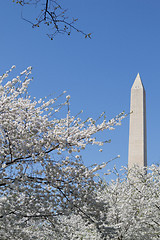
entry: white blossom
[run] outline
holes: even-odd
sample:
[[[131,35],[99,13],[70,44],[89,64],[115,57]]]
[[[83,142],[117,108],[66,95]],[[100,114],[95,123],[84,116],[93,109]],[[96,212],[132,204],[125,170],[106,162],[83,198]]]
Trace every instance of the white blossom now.
[[[66,98],[68,101],[70,99],[70,95],[67,95]]]
[[[53,99],[44,98],[37,101],[35,97],[31,97],[28,92],[28,86],[32,80],[28,77],[31,73],[31,67],[29,67],[18,76],[9,81],[6,84],[2,81],[9,76],[10,72],[14,67],[1,76],[0,81],[0,177],[0,235],[2,239],[13,239],[17,240],[34,239],[42,240],[57,239],[73,239],[78,238],[98,239],[101,234],[98,228],[94,229],[97,224],[97,220],[100,216],[102,207],[96,200],[97,194],[100,184],[95,178],[96,171],[103,168],[108,164],[104,163],[92,168],[86,167],[81,160],[80,155],[75,154],[85,149],[88,144],[103,146],[102,140],[95,140],[95,134],[101,131],[108,130],[117,124],[124,114],[119,115],[108,122],[104,119],[100,118],[98,122],[91,118],[83,121],[78,117],[72,116],[68,107],[69,95],[60,103],[59,97],[63,98],[63,94],[58,97]],[[61,118],[56,118],[56,112],[61,110],[66,108],[66,115]],[[83,221],[74,226],[69,223],[69,217],[74,222],[76,218]],[[80,232],[81,228],[85,230]]]

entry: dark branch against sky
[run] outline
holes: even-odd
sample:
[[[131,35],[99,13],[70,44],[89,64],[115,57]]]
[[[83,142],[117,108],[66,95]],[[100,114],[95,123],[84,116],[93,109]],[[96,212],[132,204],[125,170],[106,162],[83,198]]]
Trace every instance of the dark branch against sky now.
[[[91,38],[91,33],[86,33],[82,30],[77,27],[76,23],[78,19],[71,16],[69,16],[67,9],[66,9],[60,4],[58,0],[44,0],[46,1],[38,0],[26,0],[28,1],[22,0],[16,0],[18,1],[12,0],[16,3],[19,4],[24,8],[30,5],[30,7],[35,8],[35,7],[39,9],[38,14],[38,15],[33,16],[33,20],[29,20],[31,19],[25,15],[24,17],[22,12],[22,19],[26,21],[31,24],[33,28],[38,27],[39,27],[43,24],[45,25],[48,30],[47,36],[52,40],[54,39],[57,34],[61,34],[70,35],[73,30],[81,34],[86,38]]]

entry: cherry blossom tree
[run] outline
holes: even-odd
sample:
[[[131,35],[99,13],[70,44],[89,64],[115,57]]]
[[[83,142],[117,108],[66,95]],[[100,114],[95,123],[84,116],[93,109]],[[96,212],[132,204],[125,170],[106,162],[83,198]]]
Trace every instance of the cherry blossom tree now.
[[[119,125],[124,117],[124,113],[107,122],[102,113],[99,123],[91,118],[83,121],[77,116],[71,116],[70,109],[70,95],[66,96],[65,100],[59,103],[60,99],[65,95],[65,93],[54,99],[48,98],[36,100],[28,94],[28,87],[32,79],[30,78],[31,70],[30,66],[18,76],[7,82],[15,65],[12,68],[0,77],[0,179],[0,239],[53,239],[53,233],[56,239],[63,239],[61,235],[68,237],[68,231],[60,231],[60,226],[67,226],[67,217],[78,216],[77,219],[85,219],[86,222],[96,226],[96,234],[102,234],[98,223],[102,213],[106,207],[104,203],[98,200],[97,195],[97,190],[101,186],[101,181],[95,181],[96,172],[107,165],[107,163],[90,167],[86,167],[83,163],[80,154],[81,151],[85,149],[88,144],[102,146],[104,142],[96,140],[95,135],[97,132],[109,129],[113,129],[114,125]],[[66,109],[66,115],[60,118],[60,110],[63,116],[63,109]]]
[[[65,219],[62,229],[67,225],[69,230],[64,232],[68,233],[69,239],[76,239],[75,236],[79,239],[94,239],[98,240],[103,239],[128,240],[147,240],[149,239],[156,240],[160,239],[160,167],[153,165],[148,168],[148,173],[146,174],[145,170],[135,167],[128,171],[128,168],[123,168],[123,171],[119,173],[115,168],[112,172],[117,176],[116,180],[112,180],[101,186],[96,197],[99,201],[103,202],[105,211],[100,212],[99,227],[102,230],[98,232],[95,224],[87,224],[82,217],[77,218],[74,214],[69,218]],[[73,238],[71,233],[75,233]]]
[[[160,167],[153,165],[148,168],[148,172],[146,175],[146,170],[135,167],[127,171],[127,177],[125,174],[125,178],[122,179],[118,176],[117,180],[112,182],[109,186],[106,187],[106,191],[103,192],[104,196],[108,197],[109,201],[110,209],[107,215],[107,219],[112,226],[113,224],[117,231],[117,236],[113,239],[125,239],[129,240],[134,239],[136,240],[141,239],[145,240],[150,239],[158,240],[160,237]]]
[[[119,125],[124,117],[124,113],[107,122],[103,114],[96,122],[92,118],[82,121],[79,116],[71,116],[70,109],[70,95],[65,96],[65,92],[56,98],[46,98],[37,100],[28,94],[28,87],[32,79],[30,78],[31,70],[31,66],[11,80],[7,81],[14,66],[0,77],[0,194],[0,239],[4,240],[9,239],[25,240],[26,239],[52,240],[97,239],[134,240],[149,239],[158,240],[160,236],[160,167],[153,165],[145,171],[136,167],[129,170],[126,168],[119,172],[115,169],[107,173],[113,172],[116,176],[116,180],[112,180],[107,183],[97,176],[97,171],[105,167],[107,163],[87,167],[83,164],[80,153],[89,145],[98,145],[101,149],[104,142],[96,140],[95,135],[100,131],[112,129],[115,125]]]

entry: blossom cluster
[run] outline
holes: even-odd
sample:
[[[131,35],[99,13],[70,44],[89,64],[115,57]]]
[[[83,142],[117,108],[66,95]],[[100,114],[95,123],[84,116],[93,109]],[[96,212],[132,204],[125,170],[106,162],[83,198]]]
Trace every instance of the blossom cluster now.
[[[48,229],[47,232],[43,231],[38,234],[38,239],[50,239],[49,235],[53,230],[53,225],[58,232],[59,220],[59,215],[65,217],[73,213],[87,219],[87,221],[92,222],[94,215],[99,216],[100,209],[95,197],[97,188],[99,188],[99,182],[95,180],[96,171],[107,165],[105,163],[93,169],[86,167],[81,160],[80,151],[85,149],[88,144],[102,146],[104,142],[96,140],[95,134],[100,131],[112,129],[115,125],[119,125],[124,116],[124,112],[107,122],[105,118],[97,122],[90,118],[84,121],[77,117],[71,115],[69,107],[70,103],[70,98],[69,94],[61,104],[58,100],[66,93],[64,92],[59,97],[53,98],[36,99],[31,97],[28,92],[28,87],[32,79],[30,76],[32,67],[29,67],[11,80],[6,81],[14,67],[0,77],[0,196],[0,236],[4,239],[34,239],[39,230],[37,230],[37,224],[42,228]],[[61,118],[55,116],[61,109],[66,107],[66,116]],[[48,234],[46,238],[43,233]]]

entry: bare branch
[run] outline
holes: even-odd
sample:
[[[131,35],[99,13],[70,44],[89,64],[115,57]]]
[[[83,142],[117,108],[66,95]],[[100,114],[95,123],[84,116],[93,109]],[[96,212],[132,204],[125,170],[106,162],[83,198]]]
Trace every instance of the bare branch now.
[[[88,34],[81,30],[77,27],[75,25],[78,19],[76,18],[69,17],[67,14],[67,9],[64,9],[61,4],[58,3],[58,0],[45,0],[45,5],[42,0],[19,0],[15,2],[18,3],[24,8],[27,5],[36,6],[39,10],[39,15],[37,16],[33,16],[33,19],[35,19],[35,20],[31,20],[26,17],[25,18],[21,12],[21,18],[32,25],[33,29],[35,27],[39,27],[43,22],[48,29],[49,33],[47,33],[47,36],[52,40],[58,34],[65,34],[70,35],[72,30],[76,30],[75,31],[80,33],[87,38],[91,38],[91,33],[88,33]]]

